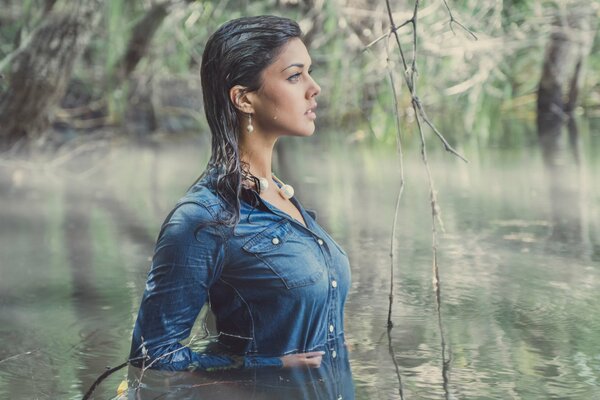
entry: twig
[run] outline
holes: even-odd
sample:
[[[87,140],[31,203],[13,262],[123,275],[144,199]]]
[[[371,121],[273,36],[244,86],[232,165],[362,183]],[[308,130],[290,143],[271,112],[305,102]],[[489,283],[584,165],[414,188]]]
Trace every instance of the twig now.
[[[466,163],[468,163],[468,160],[454,149],[447,141],[443,135],[439,131],[428,118],[422,105],[419,98],[415,96],[412,101],[416,104],[415,112],[419,112],[424,121],[432,130],[444,145],[445,150],[451,153],[462,160]]]
[[[449,384],[449,369],[451,358],[447,353],[441,308],[441,285],[439,275],[439,268],[437,260],[437,223],[443,231],[443,226],[437,201],[433,179],[427,158],[427,151],[425,138],[421,121],[422,120],[429,126],[444,145],[445,150],[467,162],[466,158],[453,149],[441,133],[429,120],[417,95],[415,75],[417,71],[416,61],[417,55],[417,21],[419,0],[415,1],[412,17],[401,26],[412,23],[412,33],[413,39],[412,43],[413,55],[411,64],[409,69],[406,61],[392,13],[389,0],[386,0],[389,21],[392,28],[390,35],[394,34],[403,65],[405,81],[411,96],[411,103],[415,116],[421,143],[421,157],[427,173],[429,188],[432,223],[432,250],[433,256],[432,263],[433,285],[435,293],[438,326],[441,338],[442,358],[442,369],[443,387],[446,399],[450,399]],[[388,331],[392,328],[391,319],[391,305],[394,294],[390,293],[390,306],[388,314]],[[464,28],[464,26],[455,20],[445,0],[443,0],[450,15],[451,21]],[[404,181],[401,180],[400,194],[402,193]],[[395,229],[393,229],[392,238],[392,248],[394,240]],[[392,88],[395,96],[395,87],[391,79]],[[400,379],[398,367],[395,371]],[[393,277],[393,264],[392,266],[392,279]],[[397,104],[397,98],[393,99]],[[390,254],[393,259],[393,251]],[[390,287],[393,288],[393,280]],[[398,207],[397,199],[396,212]],[[474,36],[469,30],[465,29]]]
[[[387,63],[387,67],[393,94],[395,115],[396,119],[396,146],[399,157],[400,186],[397,194],[396,203],[392,225],[392,232],[390,246],[390,282],[389,303],[387,324],[389,329],[393,327],[392,316],[394,277],[394,248],[396,233],[397,220],[399,212],[399,207],[404,189],[404,179],[403,156],[401,138],[400,118],[398,109],[399,107],[393,75],[390,65],[389,44],[390,33],[388,36],[388,43],[386,43]]]
[[[450,399],[449,384],[449,375],[451,359],[451,352],[447,351],[447,346],[445,341],[445,337],[442,318],[441,305],[441,292],[439,282],[439,270],[437,262],[437,255],[435,251],[434,253],[433,268],[434,284],[436,300],[436,304],[438,319],[438,326],[440,334],[442,357],[442,371],[443,387],[446,399]]]
[[[97,386],[105,379],[113,373],[121,369],[129,364],[129,361],[123,363],[116,367],[111,368],[109,369],[99,376],[88,390],[83,397],[82,400],[86,400],[90,398]]]
[[[400,25],[396,27],[397,26],[391,26],[390,31],[383,34],[378,37],[365,46],[362,51],[366,51],[375,44],[389,36],[392,33],[394,33],[406,25],[411,22],[411,20],[407,20]]]
[[[468,33],[476,40],[478,40],[477,36],[470,30],[461,23],[455,19],[447,3],[447,0],[443,0],[443,2],[447,10],[450,17],[449,26],[454,35],[455,33],[453,29],[452,24],[453,23],[455,23]]]
[[[421,123],[418,115],[416,115],[416,119],[420,136],[421,144],[421,153],[423,162],[425,166],[428,178],[430,194],[430,199],[432,222],[432,251],[433,255],[432,264],[432,273],[433,277],[432,282],[434,288],[436,303],[436,308],[438,320],[438,326],[440,335],[442,354],[442,374],[444,393],[447,400],[450,398],[448,387],[448,371],[450,359],[446,357],[446,346],[441,309],[441,284],[439,276],[439,269],[437,259],[437,233],[436,220],[443,226],[437,201],[436,191],[434,187],[433,179],[427,158],[426,145]],[[413,107],[416,108],[416,106],[413,101]]]
[[[392,326],[388,326],[387,332],[388,342],[388,350],[393,361],[398,382],[398,391],[400,400],[404,400],[403,391],[403,387],[402,380],[398,363],[395,356],[395,352],[392,343],[391,330]]]
[[[11,356],[8,357],[4,359],[0,360],[0,364],[10,360],[18,358],[25,355],[30,355],[38,351],[39,350],[31,350],[33,351],[29,351]]]

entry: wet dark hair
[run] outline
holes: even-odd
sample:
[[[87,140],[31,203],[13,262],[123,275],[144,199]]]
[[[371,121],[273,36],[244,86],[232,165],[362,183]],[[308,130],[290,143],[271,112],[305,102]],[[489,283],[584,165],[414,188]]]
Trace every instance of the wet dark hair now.
[[[211,155],[206,169],[198,180],[209,174],[216,176],[216,189],[218,194],[226,203],[226,213],[220,222],[228,226],[235,226],[240,220],[240,199],[242,187],[242,179],[246,177],[253,179],[249,174],[248,166],[239,159],[238,136],[240,129],[238,118],[238,111],[232,103],[229,96],[230,89],[236,85],[247,87],[247,92],[256,91],[262,86],[262,71],[273,63],[290,39],[301,37],[302,33],[297,23],[287,18],[267,15],[265,16],[245,17],[228,21],[216,30],[208,40],[202,56],[201,77],[205,114],[212,134],[212,144]]]

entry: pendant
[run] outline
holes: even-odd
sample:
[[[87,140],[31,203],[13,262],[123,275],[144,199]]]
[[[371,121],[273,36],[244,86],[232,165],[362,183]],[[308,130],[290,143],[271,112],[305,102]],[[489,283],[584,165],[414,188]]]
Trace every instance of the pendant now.
[[[292,186],[287,184],[284,184],[279,190],[280,195],[285,199],[288,200],[294,195],[294,190]]]
[[[263,193],[262,192],[267,190],[269,186],[269,182],[267,178],[262,177],[258,177],[259,183],[259,193]]]

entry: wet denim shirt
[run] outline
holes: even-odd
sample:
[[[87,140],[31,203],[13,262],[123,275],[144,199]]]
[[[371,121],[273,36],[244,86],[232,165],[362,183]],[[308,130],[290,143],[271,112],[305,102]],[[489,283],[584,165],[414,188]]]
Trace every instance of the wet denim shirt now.
[[[211,224],[224,209],[224,203],[214,190],[214,174],[207,174],[180,199],[163,223],[157,241],[151,267],[133,333],[130,361],[133,365],[165,370],[212,370],[240,368],[282,367],[281,355],[324,350],[323,363],[334,366],[340,353],[346,354],[344,346],[344,305],[350,282],[350,266],[346,253],[316,221],[315,214],[304,209],[295,197],[290,198],[306,222],[306,227],[287,214],[262,199],[253,189],[243,189],[239,224],[233,229]],[[224,351],[195,351],[181,344],[189,335],[202,306],[208,302],[216,319],[218,348]],[[260,202],[256,208],[248,200],[252,196]]]

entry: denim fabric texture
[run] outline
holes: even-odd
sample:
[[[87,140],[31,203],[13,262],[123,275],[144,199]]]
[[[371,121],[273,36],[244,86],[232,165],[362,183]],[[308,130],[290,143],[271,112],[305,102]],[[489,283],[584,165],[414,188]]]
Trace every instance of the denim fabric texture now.
[[[303,217],[306,227],[287,214],[262,199],[254,190],[244,188],[240,223],[233,229],[213,224],[224,209],[224,201],[215,193],[215,173],[209,173],[187,191],[185,196],[179,200],[162,225],[156,244],[151,267],[133,333],[130,359],[133,365],[173,371],[184,370],[212,370],[281,367],[280,355],[324,350],[323,365],[334,370],[348,370],[347,357],[337,356],[346,353],[344,338],[344,305],[350,282],[350,265],[346,253],[317,222],[314,212],[308,212],[293,196],[291,200]],[[202,306],[208,302],[216,318],[218,349],[195,352],[180,343],[188,337]],[[248,201],[253,198],[259,201],[258,207],[252,207]],[[332,392],[341,393],[342,388],[331,388]]]

